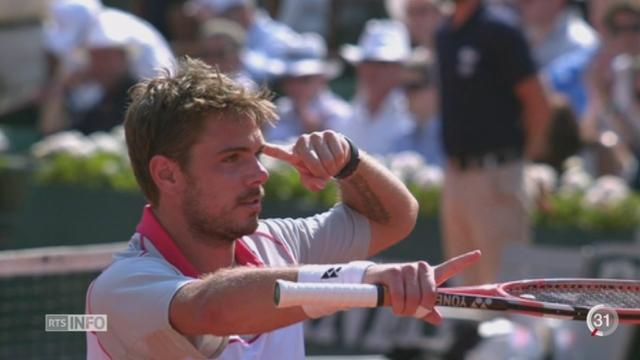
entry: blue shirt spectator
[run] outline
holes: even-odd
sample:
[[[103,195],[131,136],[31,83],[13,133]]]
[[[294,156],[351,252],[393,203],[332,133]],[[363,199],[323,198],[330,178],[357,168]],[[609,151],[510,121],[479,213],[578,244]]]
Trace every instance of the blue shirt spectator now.
[[[574,111],[579,115],[578,120],[584,114],[587,104],[587,90],[585,82],[585,73],[590,62],[597,50],[596,48],[584,48],[568,53],[551,62],[543,71],[549,83],[554,90],[563,94],[568,98]]]
[[[400,137],[395,143],[393,148],[393,152],[414,151],[422,155],[426,162],[430,165],[440,167],[444,167],[445,157],[442,147],[441,138],[442,124],[439,118],[435,117],[428,120],[423,124],[416,123],[410,132]]]

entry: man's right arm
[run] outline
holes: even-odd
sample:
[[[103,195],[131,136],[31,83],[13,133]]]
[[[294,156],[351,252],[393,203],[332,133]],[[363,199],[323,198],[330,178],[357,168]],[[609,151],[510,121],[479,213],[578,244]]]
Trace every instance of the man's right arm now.
[[[186,335],[212,334],[222,336],[263,333],[307,319],[308,317],[301,308],[277,309],[274,304],[273,295],[276,280],[280,279],[292,281],[297,281],[299,268],[269,268],[240,267],[231,269],[222,269],[206,276],[200,281],[194,281],[180,288],[172,300],[169,313],[172,326],[178,331]],[[363,275],[363,282],[381,284],[389,290],[392,309],[396,315],[411,316],[415,314],[419,306],[432,310],[435,304],[436,287],[476,261],[481,254],[478,250],[457,257],[437,266],[432,266],[422,261],[410,263],[375,265],[370,266]],[[440,321],[440,316],[436,310],[424,316],[424,320],[436,323]]]
[[[239,267],[230,269],[222,269],[206,276],[202,280],[192,282],[182,287],[173,298],[170,307],[170,320],[173,327],[184,335],[191,335],[210,334],[221,336],[251,334],[260,333],[289,325],[307,319],[301,308],[278,309],[274,307],[273,293],[276,279],[296,281],[298,272],[296,268],[264,268]]]

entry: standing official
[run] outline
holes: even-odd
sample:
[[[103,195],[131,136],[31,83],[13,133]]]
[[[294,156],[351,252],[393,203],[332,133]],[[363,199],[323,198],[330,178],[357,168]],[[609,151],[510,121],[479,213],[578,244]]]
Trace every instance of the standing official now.
[[[524,160],[538,158],[543,151],[545,130],[550,111],[527,44],[508,10],[486,7],[481,0],[456,0],[454,13],[443,25],[437,35],[437,44],[441,92],[441,107],[443,122],[443,139],[447,161],[442,210],[443,227],[446,255],[477,247],[483,250],[485,255],[481,264],[465,276],[466,282],[475,284],[495,281],[502,251],[507,244],[529,241],[529,225],[523,178]]]

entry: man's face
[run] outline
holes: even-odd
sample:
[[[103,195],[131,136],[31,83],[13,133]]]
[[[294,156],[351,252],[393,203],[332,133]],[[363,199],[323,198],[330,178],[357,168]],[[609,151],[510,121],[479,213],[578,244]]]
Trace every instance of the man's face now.
[[[295,101],[299,101],[302,103],[306,103],[312,100],[323,88],[326,83],[325,78],[321,75],[309,75],[303,76],[287,77],[283,79],[283,89],[286,95]]]
[[[89,76],[107,88],[109,88],[120,83],[123,79],[127,77],[129,73],[129,67],[127,55],[123,48],[114,47],[110,48],[95,48],[89,50],[89,57],[90,61],[88,71]]]
[[[246,118],[239,121],[213,117],[209,117],[206,121],[204,129],[197,142],[190,150],[189,164],[183,171],[186,178],[186,185],[182,191],[182,208],[184,216],[195,238],[202,239],[220,239],[230,242],[242,236],[250,234],[256,230],[264,191],[262,186],[268,177],[268,173],[258,160],[264,141],[261,131],[254,122]]]
[[[442,15],[438,7],[430,0],[408,0],[406,6],[406,24],[411,36],[412,41],[422,44],[432,43],[431,42]]]
[[[618,12],[613,18],[613,20],[611,32],[613,45],[621,52],[632,54],[637,54],[640,50],[640,17],[632,13],[626,12]]]
[[[400,63],[371,61],[364,61],[357,66],[357,74],[359,87],[362,87],[365,92],[372,92],[389,91],[396,87],[400,84],[403,67]]]
[[[555,19],[562,9],[564,5],[564,0],[517,0],[516,3],[524,23],[529,26],[534,26],[547,23],[551,20]]]
[[[412,70],[406,70],[403,75],[403,83],[402,85],[406,96],[409,109],[413,114],[421,117],[426,114],[431,115],[437,110],[437,93],[434,85],[427,81],[424,75]]]
[[[223,36],[213,36],[202,41],[199,57],[209,65],[214,66],[218,66],[223,73],[231,73],[236,72],[241,69],[241,65],[237,50],[233,44],[228,39]]]

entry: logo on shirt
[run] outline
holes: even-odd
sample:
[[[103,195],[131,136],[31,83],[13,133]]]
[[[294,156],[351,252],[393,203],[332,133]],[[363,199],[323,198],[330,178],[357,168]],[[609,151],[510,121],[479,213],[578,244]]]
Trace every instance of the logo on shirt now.
[[[457,58],[457,70],[460,77],[467,78],[471,77],[475,72],[477,64],[480,59],[480,53],[475,49],[468,45],[466,45],[461,47],[458,51]]]
[[[322,275],[321,279],[324,279],[337,278],[339,273],[341,269],[341,267],[336,267],[338,268],[330,268]]]

